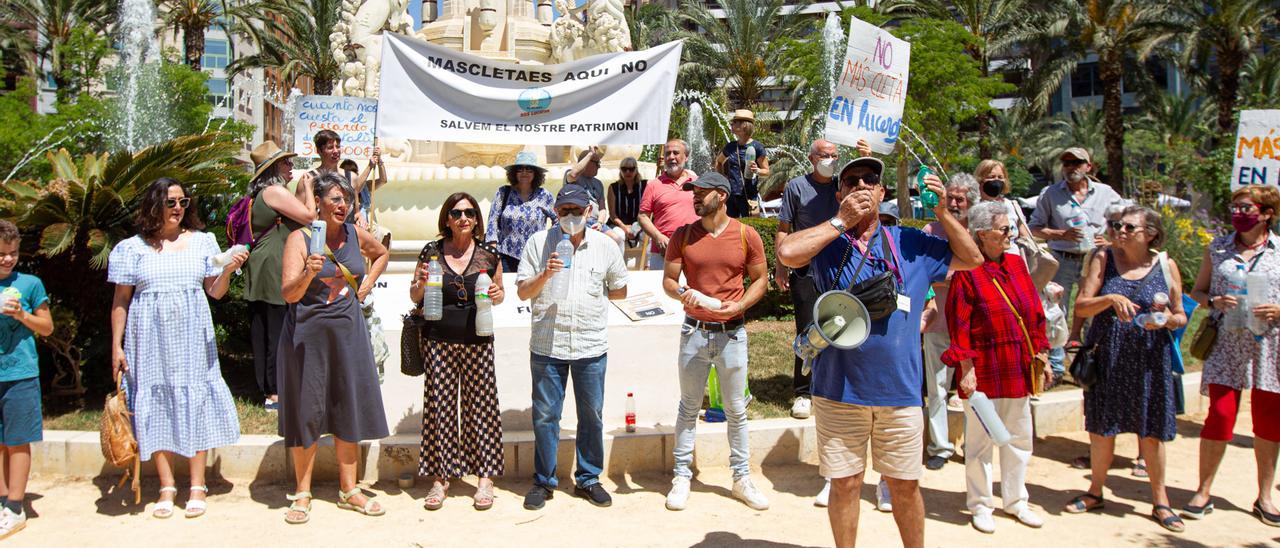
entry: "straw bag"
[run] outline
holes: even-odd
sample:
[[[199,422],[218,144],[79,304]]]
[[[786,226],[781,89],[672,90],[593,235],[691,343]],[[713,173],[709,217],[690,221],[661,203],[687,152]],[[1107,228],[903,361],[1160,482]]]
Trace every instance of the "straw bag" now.
[[[117,391],[107,396],[100,422],[100,445],[105,460],[113,466],[123,468],[125,472],[117,487],[121,487],[132,476],[131,488],[134,494],[134,504],[140,503],[140,463],[137,440],[134,435],[131,420],[132,413],[128,410],[125,390],[122,382],[123,374],[117,380]]]

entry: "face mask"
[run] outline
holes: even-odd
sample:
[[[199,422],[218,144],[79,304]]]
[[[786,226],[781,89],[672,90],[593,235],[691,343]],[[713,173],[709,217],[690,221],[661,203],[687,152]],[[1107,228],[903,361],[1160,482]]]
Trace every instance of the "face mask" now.
[[[825,178],[829,178],[834,175],[836,160],[832,158],[825,158],[820,160],[816,166],[816,173]]]
[[[560,226],[563,232],[570,235],[573,235],[583,231],[586,225],[586,219],[585,215],[568,215],[560,217]]]
[[[1231,223],[1234,229],[1238,232],[1247,232],[1256,226],[1260,221],[1258,213],[1232,213]]]
[[[1004,181],[994,180],[983,181],[981,188],[983,194],[992,197],[998,197],[1004,189]]]

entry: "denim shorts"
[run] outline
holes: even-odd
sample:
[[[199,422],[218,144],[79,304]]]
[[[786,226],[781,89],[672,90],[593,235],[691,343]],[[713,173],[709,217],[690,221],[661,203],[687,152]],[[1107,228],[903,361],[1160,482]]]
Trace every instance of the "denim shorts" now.
[[[40,385],[38,376],[32,378],[10,381],[0,381],[0,445],[12,447],[42,441],[42,409]]]

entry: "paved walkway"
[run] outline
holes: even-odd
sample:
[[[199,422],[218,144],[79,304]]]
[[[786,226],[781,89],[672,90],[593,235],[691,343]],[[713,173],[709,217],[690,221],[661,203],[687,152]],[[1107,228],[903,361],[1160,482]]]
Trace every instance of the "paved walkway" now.
[[[730,472],[724,467],[701,472],[686,512],[668,512],[662,505],[670,477],[656,474],[606,480],[616,499],[612,508],[595,508],[562,488],[541,512],[528,512],[519,505],[530,480],[515,477],[498,482],[497,502],[491,511],[477,512],[470,507],[471,484],[457,485],[442,511],[428,512],[420,507],[427,486],[422,482],[408,492],[380,483],[374,491],[388,510],[387,516],[369,518],[335,508],[336,484],[319,484],[311,524],[291,527],[283,522],[286,486],[213,483],[209,514],[196,520],[150,518],[157,487],[154,479],[144,482],[144,507],[129,505],[133,498],[114,491],[115,478],[34,477],[27,529],[9,539],[19,546],[135,546],[139,543],[172,546],[495,546],[499,545],[604,546],[830,546],[832,542],[825,510],[811,504],[821,485],[815,465],[791,465],[755,471],[756,482],[771,499],[772,509],[757,513],[730,497]],[[1216,490],[1217,511],[1204,521],[1188,521],[1185,534],[1170,534],[1149,519],[1148,484],[1129,475],[1130,458],[1137,454],[1134,436],[1122,436],[1118,443],[1120,456],[1108,485],[1108,506],[1101,514],[1067,515],[1058,509],[1087,483],[1088,472],[1069,468],[1070,459],[1087,452],[1087,436],[1082,433],[1052,437],[1037,444],[1028,475],[1031,504],[1047,519],[1043,529],[1032,530],[998,514],[995,535],[983,535],[970,527],[964,508],[963,465],[953,461],[938,472],[927,472],[922,484],[927,509],[926,542],[928,546],[1089,546],[1099,545],[1188,546],[1272,546],[1280,542],[1280,528],[1268,528],[1247,513],[1256,495],[1255,472],[1247,410],[1242,410],[1236,441],[1229,447]],[[1195,487],[1199,421],[1180,422],[1181,436],[1168,447],[1170,495],[1176,507],[1187,501]],[[860,538],[865,546],[899,546],[892,516],[874,511],[872,486],[864,487]]]

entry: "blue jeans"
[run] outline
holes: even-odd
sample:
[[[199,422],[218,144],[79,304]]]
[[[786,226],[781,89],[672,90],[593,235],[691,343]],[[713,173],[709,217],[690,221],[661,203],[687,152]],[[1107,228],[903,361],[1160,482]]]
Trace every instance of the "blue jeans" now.
[[[1063,295],[1060,305],[1068,316],[1074,318],[1072,292],[1082,274],[1084,254],[1069,253],[1057,250],[1051,250],[1052,255],[1059,261],[1059,268],[1052,281],[1063,287]],[[1061,375],[1064,371],[1065,348],[1060,347],[1050,349],[1048,357],[1053,373]]]
[[[575,394],[577,416],[575,485],[583,487],[599,483],[598,477],[602,473],[604,456],[602,411],[607,355],[576,360],[562,360],[531,353],[533,420],[535,436],[535,484],[553,489],[557,487],[556,469],[561,417],[567,380],[572,377]]]
[[[730,332],[711,332],[685,325],[682,328],[679,359],[679,377],[681,394],[676,423],[676,438],[673,452],[676,476],[692,478],[691,467],[695,443],[697,419],[711,367],[715,366],[727,424],[727,431],[730,448],[730,466],[735,480],[749,475],[749,440],[746,409],[746,394],[748,375],[748,346],[747,335],[744,326]]]

